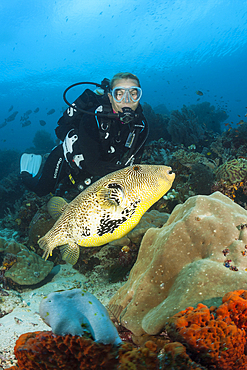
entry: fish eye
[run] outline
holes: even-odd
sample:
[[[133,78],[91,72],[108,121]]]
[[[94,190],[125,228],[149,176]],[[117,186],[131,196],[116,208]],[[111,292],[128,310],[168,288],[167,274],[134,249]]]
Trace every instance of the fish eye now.
[[[133,170],[136,171],[140,170],[140,166],[135,166],[134,165]]]

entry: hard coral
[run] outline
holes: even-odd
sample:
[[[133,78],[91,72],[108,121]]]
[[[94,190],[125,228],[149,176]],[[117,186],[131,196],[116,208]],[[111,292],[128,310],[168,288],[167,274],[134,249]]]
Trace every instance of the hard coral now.
[[[246,332],[237,327],[230,317],[228,311],[222,317],[223,310],[219,308],[215,313],[206,306],[202,304],[198,304],[197,308],[190,307],[176,314],[170,319],[166,325],[166,329],[170,337],[186,345],[191,353],[191,356],[196,360],[200,359],[201,363],[206,366],[211,365],[216,366],[217,369],[222,370],[232,369],[233,370],[242,370],[246,369],[247,356],[244,354],[246,339],[245,340]],[[217,316],[218,311],[222,314]]]
[[[219,182],[219,180],[223,180],[227,181],[231,184],[235,184],[237,182],[243,181],[245,177],[246,179],[247,173],[247,160],[241,158],[235,159],[228,161],[227,161],[220,166],[219,166],[215,172],[216,178]]]
[[[15,350],[15,355],[18,360],[18,365],[20,370],[44,370],[65,369],[76,370],[95,369],[100,370],[113,369],[124,370],[131,369],[135,370],[150,369],[158,369],[158,362],[156,353],[151,350],[155,349],[149,345],[143,348],[139,349],[134,348],[131,344],[123,344],[119,349],[110,345],[105,345],[95,342],[89,338],[69,335],[63,336],[56,335],[51,332],[35,332],[33,333],[27,333],[20,336],[16,343]]]
[[[247,220],[247,211],[222,194],[218,192],[208,196],[198,196],[189,198],[184,204],[176,206],[165,225],[160,229],[150,228],[143,237],[138,256],[127,281],[110,300],[109,304],[121,307],[117,317],[122,325],[131,331],[134,335],[139,336],[146,333],[153,335],[159,334],[168,318],[189,306],[196,307],[198,303],[213,305],[219,305],[226,291],[235,290],[239,287],[247,289],[246,271],[247,267],[247,257],[245,253],[245,245],[247,245],[247,228],[243,227]]]

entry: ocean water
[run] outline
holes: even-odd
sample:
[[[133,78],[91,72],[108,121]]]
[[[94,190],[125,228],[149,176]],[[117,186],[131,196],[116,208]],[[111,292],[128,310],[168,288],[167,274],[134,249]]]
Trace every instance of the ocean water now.
[[[160,104],[165,104],[169,110],[180,109],[184,104],[188,105],[208,101],[216,107],[225,110],[229,116],[228,121],[235,125],[244,118],[247,111],[246,91],[247,79],[246,69],[247,51],[247,1],[239,0],[178,0],[160,1],[138,0],[90,0],[56,0],[25,1],[11,0],[1,2],[0,9],[1,28],[0,87],[1,110],[0,115],[0,139],[1,149],[17,149],[22,151],[31,146],[33,138],[37,130],[44,129],[55,139],[54,131],[57,121],[66,107],[62,97],[63,92],[70,84],[81,81],[101,82],[105,77],[110,78],[119,71],[127,71],[137,74],[140,79],[143,90],[142,102],[146,102],[154,108]],[[30,124],[23,127],[23,116],[28,110],[32,110],[28,118]],[[71,92],[70,99],[76,98],[83,90],[83,86]],[[16,111],[18,112],[14,120],[9,122],[4,127],[5,119]],[[40,120],[46,121],[46,126],[40,126]],[[196,95],[198,90],[203,91],[203,96]],[[52,109],[56,111],[52,114],[46,115]],[[34,113],[35,108],[39,108],[38,112]]]

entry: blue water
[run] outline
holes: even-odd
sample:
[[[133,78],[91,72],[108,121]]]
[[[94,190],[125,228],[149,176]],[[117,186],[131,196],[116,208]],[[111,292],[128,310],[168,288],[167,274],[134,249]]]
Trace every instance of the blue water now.
[[[66,106],[62,98],[63,90],[71,84],[80,81],[100,82],[105,77],[111,78],[118,71],[128,71],[137,74],[140,79],[143,90],[142,102],[147,102],[153,107],[164,103],[169,110],[181,108],[183,104],[189,105],[207,101],[224,110],[229,114],[228,122],[238,123],[240,119],[244,119],[247,111],[246,91],[247,83],[247,0],[179,0],[175,1],[116,0],[42,0],[36,1],[2,0],[0,6],[0,16],[1,26],[0,33],[1,47],[0,68],[0,98],[1,102],[0,126],[13,111],[19,111],[16,119],[0,129],[0,139],[1,149],[17,149],[22,151],[31,146],[36,130],[44,129],[51,133],[55,140],[54,130],[57,121]],[[23,128],[19,119],[29,109],[33,110],[38,107],[40,112],[30,114],[31,125]],[[69,97],[73,99],[82,92],[82,88],[77,88]],[[46,126],[41,127],[38,120],[46,120]],[[55,108],[55,114],[47,115],[48,111]],[[205,94],[200,97],[196,93],[197,89]],[[8,111],[13,104],[13,110]]]

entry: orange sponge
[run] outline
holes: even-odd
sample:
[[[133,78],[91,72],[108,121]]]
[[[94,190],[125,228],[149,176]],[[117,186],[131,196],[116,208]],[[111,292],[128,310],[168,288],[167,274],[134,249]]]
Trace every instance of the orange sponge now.
[[[12,367],[13,370],[52,370],[57,369],[84,370],[88,369],[95,370],[105,370],[110,369],[127,370],[131,369],[140,370],[145,369],[153,370],[158,369],[158,360],[156,350],[157,346],[152,342],[148,342],[146,347],[140,348],[135,348],[131,343],[122,344],[120,348],[110,344],[106,345],[96,342],[89,338],[82,336],[73,336],[69,335],[63,336],[53,334],[51,331],[45,332],[40,331],[38,332],[28,333],[21,335],[17,341],[14,349],[15,355],[18,360],[18,367]]]
[[[219,307],[215,313],[206,306],[202,304],[198,304],[197,308],[189,307],[175,315],[170,319],[166,326],[166,330],[171,338],[185,344],[191,352],[194,360],[200,359],[200,363],[206,366],[211,365],[216,365],[217,369],[222,369],[242,370],[246,369],[246,365],[247,357],[244,353],[244,349],[246,341],[246,334],[244,330],[236,326],[232,320],[226,306],[223,310]],[[218,318],[217,315],[218,312],[222,313]]]

